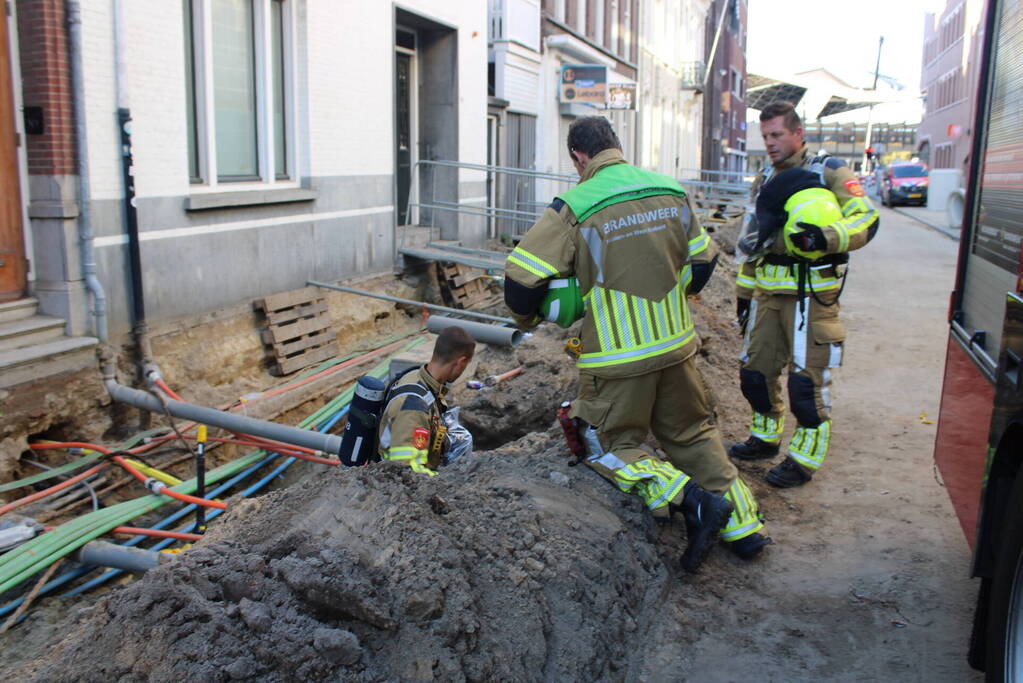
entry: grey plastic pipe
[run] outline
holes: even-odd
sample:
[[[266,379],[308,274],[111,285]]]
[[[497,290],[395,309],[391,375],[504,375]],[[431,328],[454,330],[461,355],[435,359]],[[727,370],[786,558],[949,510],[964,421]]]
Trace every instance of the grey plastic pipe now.
[[[469,321],[441,316],[430,316],[427,321],[427,328],[430,332],[438,333],[449,327],[456,326],[461,327],[473,337],[476,341],[501,346],[515,346],[521,341],[523,334],[520,330],[512,328]]]
[[[90,185],[85,107],[85,91],[83,71],[83,45],[81,11],[79,0],[67,0],[66,8],[69,35],[70,67],[77,159],[79,212],[78,221],[78,232],[80,247],[81,267],[86,287],[93,298],[94,335],[102,342],[108,341],[107,299],[104,289],[96,274],[97,270],[93,243],[94,235],[91,221],[90,198]]]
[[[458,309],[376,293],[333,284],[316,281],[308,281],[307,284],[368,297],[425,308],[429,310],[474,317],[499,323],[515,325],[515,321],[510,318],[495,316],[462,309]]]
[[[127,547],[103,541],[91,541],[78,549],[74,555],[75,561],[87,566],[97,566],[110,567],[136,573],[143,573],[158,566],[161,560],[161,553],[133,547]]]
[[[167,410],[173,416],[224,429],[232,432],[247,434],[287,444],[297,445],[334,455],[339,455],[342,437],[279,424],[166,398]],[[104,384],[113,399],[125,403],[159,414],[164,412],[163,403],[153,395],[146,392],[121,385],[115,381],[107,379]]]

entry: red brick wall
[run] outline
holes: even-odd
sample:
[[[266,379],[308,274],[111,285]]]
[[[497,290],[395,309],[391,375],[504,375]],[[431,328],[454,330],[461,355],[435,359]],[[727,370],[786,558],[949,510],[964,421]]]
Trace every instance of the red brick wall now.
[[[28,173],[34,175],[69,175],[77,173],[66,16],[64,0],[17,0],[18,29],[23,105],[43,107],[44,133],[40,135],[27,135]]]

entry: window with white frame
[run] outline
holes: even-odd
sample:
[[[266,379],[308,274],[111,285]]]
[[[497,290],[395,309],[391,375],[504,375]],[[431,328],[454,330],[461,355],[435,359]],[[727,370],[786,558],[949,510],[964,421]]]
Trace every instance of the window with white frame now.
[[[292,179],[295,165],[291,108],[291,22],[292,0],[183,0],[189,156],[189,174],[192,182],[210,185],[243,181],[270,183]]]

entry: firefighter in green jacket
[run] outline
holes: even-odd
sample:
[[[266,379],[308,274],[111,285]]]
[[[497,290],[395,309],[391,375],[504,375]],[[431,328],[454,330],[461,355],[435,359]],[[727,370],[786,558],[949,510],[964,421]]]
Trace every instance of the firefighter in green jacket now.
[[[580,175],[580,184],[557,197],[507,258],[504,300],[523,329],[537,326],[550,282],[575,276],[582,299],[582,348],[577,361],[581,386],[571,414],[595,429],[596,444],[588,450],[587,464],[623,491],[638,494],[655,518],[668,518],[680,508],[688,529],[688,544],[680,563],[689,572],[698,566],[719,535],[740,557],[755,557],[770,540],[759,533],[762,525],[755,500],[728,457],[712,417],[713,404],[695,361],[698,340],[685,297],[703,287],[716,263],[715,248],[694,214],[684,191],[672,178],[638,169],[625,162],[617,136],[605,118],[595,116],[576,119],[568,130],[568,150]],[[652,430],[671,462],[664,462],[643,444]]]
[[[870,242],[879,227],[879,215],[864,193],[857,178],[843,161],[824,155],[812,155],[804,144],[802,123],[790,102],[776,102],[765,107],[758,118],[770,163],[754,183],[752,194],[756,201],[759,238],[741,236],[736,251],[747,256],[737,276],[737,315],[745,333],[740,372],[741,390],[753,410],[749,440],[731,446],[729,455],[747,461],[777,456],[786,415],[779,376],[788,365],[788,402],[797,422],[785,460],[770,470],[765,479],[775,487],[803,486],[821,466],[830,449],[831,427],[829,388],[833,369],[841,364],[845,331],[840,321],[838,302],[849,252]],[[804,201],[789,201],[797,191]]]

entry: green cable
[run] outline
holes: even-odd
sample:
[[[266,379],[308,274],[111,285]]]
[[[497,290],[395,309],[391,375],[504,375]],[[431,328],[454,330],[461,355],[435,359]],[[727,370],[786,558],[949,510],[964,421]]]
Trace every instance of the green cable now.
[[[125,502],[83,515],[25,543],[11,551],[0,556],[0,593],[10,589],[88,542],[129,521],[154,510],[174,500],[165,495],[151,494],[141,498]],[[268,452],[258,450],[208,472],[206,476],[207,482],[213,483],[230,476],[260,460]],[[350,401],[356,390],[351,386],[298,424],[302,428],[318,423],[324,416],[332,414],[344,403]],[[177,493],[193,494],[197,487],[194,477],[170,488]],[[366,374],[380,378],[389,371],[390,356]],[[406,352],[425,340],[417,336],[396,353]]]
[[[0,484],[0,493],[6,492],[58,477],[62,475],[83,467],[104,457],[101,453],[94,452],[90,454],[49,470],[17,480]],[[137,445],[149,437],[170,432],[170,427],[157,427],[136,434],[114,448],[114,450],[127,450]],[[300,380],[363,354],[359,352],[325,361],[315,368],[301,374],[284,388]],[[401,333],[385,338],[372,348],[379,348],[404,338],[418,333],[418,330],[408,333]],[[412,347],[406,347],[401,350],[406,350]]]
[[[0,485],[0,492],[5,492],[33,484],[42,481],[53,478],[80,468],[105,457],[103,453],[93,452],[92,453],[60,466],[25,478]]]
[[[102,453],[93,451],[89,454],[65,464],[27,477],[0,485],[0,493],[31,485],[43,481],[57,477],[83,467],[104,457]],[[160,427],[138,433],[115,448],[115,450],[127,450],[146,438],[169,430],[169,427]]]

